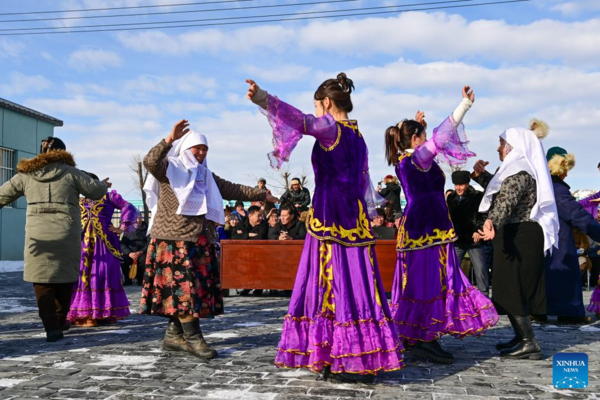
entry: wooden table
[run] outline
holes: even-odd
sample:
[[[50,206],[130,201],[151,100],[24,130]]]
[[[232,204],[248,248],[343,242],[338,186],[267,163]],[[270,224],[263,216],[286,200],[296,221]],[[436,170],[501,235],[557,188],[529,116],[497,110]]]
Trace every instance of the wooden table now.
[[[304,243],[304,241],[288,241],[266,240],[262,241],[246,240],[221,240],[221,283],[223,289],[238,289],[243,288],[258,289],[292,290]],[[375,246],[378,262],[386,291],[391,291],[396,260],[396,240],[380,240]]]

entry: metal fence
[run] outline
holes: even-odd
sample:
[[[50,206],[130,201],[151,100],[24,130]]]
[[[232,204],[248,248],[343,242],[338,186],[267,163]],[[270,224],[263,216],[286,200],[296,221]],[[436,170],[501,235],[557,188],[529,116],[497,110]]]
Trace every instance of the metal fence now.
[[[15,158],[14,150],[9,149],[0,147],[0,186],[9,180],[14,176],[14,156]],[[12,207],[12,205],[7,205],[7,207]]]

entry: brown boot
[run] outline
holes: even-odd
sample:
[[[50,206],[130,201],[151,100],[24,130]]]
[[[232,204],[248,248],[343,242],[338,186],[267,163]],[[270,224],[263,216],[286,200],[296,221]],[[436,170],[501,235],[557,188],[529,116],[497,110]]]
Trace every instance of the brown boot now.
[[[211,348],[204,339],[199,323],[199,318],[191,322],[182,322],[183,334],[187,347],[187,351],[200,358],[209,359],[213,358],[217,356],[217,351]]]
[[[162,348],[165,350],[178,351],[188,351],[186,343],[183,337],[183,330],[182,325],[180,321],[177,317],[171,317],[166,330]]]

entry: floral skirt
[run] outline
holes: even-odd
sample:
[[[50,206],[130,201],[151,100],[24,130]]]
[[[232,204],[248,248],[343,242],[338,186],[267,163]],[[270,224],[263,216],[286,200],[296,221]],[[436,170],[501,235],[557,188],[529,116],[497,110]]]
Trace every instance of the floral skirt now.
[[[399,252],[392,291],[391,310],[399,336],[404,341],[414,345],[417,341],[433,341],[444,335],[451,335],[457,338],[473,335],[481,335],[498,322],[498,315],[491,301],[477,289],[471,285],[460,269],[453,242],[418,250]]]
[[[140,308],[140,314],[148,314],[166,316],[192,316],[198,318],[209,318],[223,314],[223,298],[220,281],[220,272],[214,244],[209,244],[205,235],[201,234],[196,242],[156,239],[152,239],[149,245],[146,262]]]
[[[327,241],[320,241],[307,234],[288,311],[283,324],[283,330],[275,362],[278,367],[291,368],[306,368],[316,372],[321,371],[323,367],[330,366],[333,373],[376,374],[381,371],[393,371],[404,367],[402,353],[404,349],[398,338],[392,321],[373,246],[349,247]]]

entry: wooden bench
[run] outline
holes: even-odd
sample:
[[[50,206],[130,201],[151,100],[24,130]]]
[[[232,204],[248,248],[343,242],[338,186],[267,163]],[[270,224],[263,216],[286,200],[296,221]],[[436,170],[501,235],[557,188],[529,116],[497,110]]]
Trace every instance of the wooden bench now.
[[[221,283],[223,289],[239,289],[243,288],[254,289],[292,290],[294,283],[303,247],[305,241],[284,241],[270,240],[260,241],[238,240],[221,240]],[[377,242],[375,248],[382,278],[386,291],[390,292],[392,287],[396,258],[396,240],[382,240]]]

